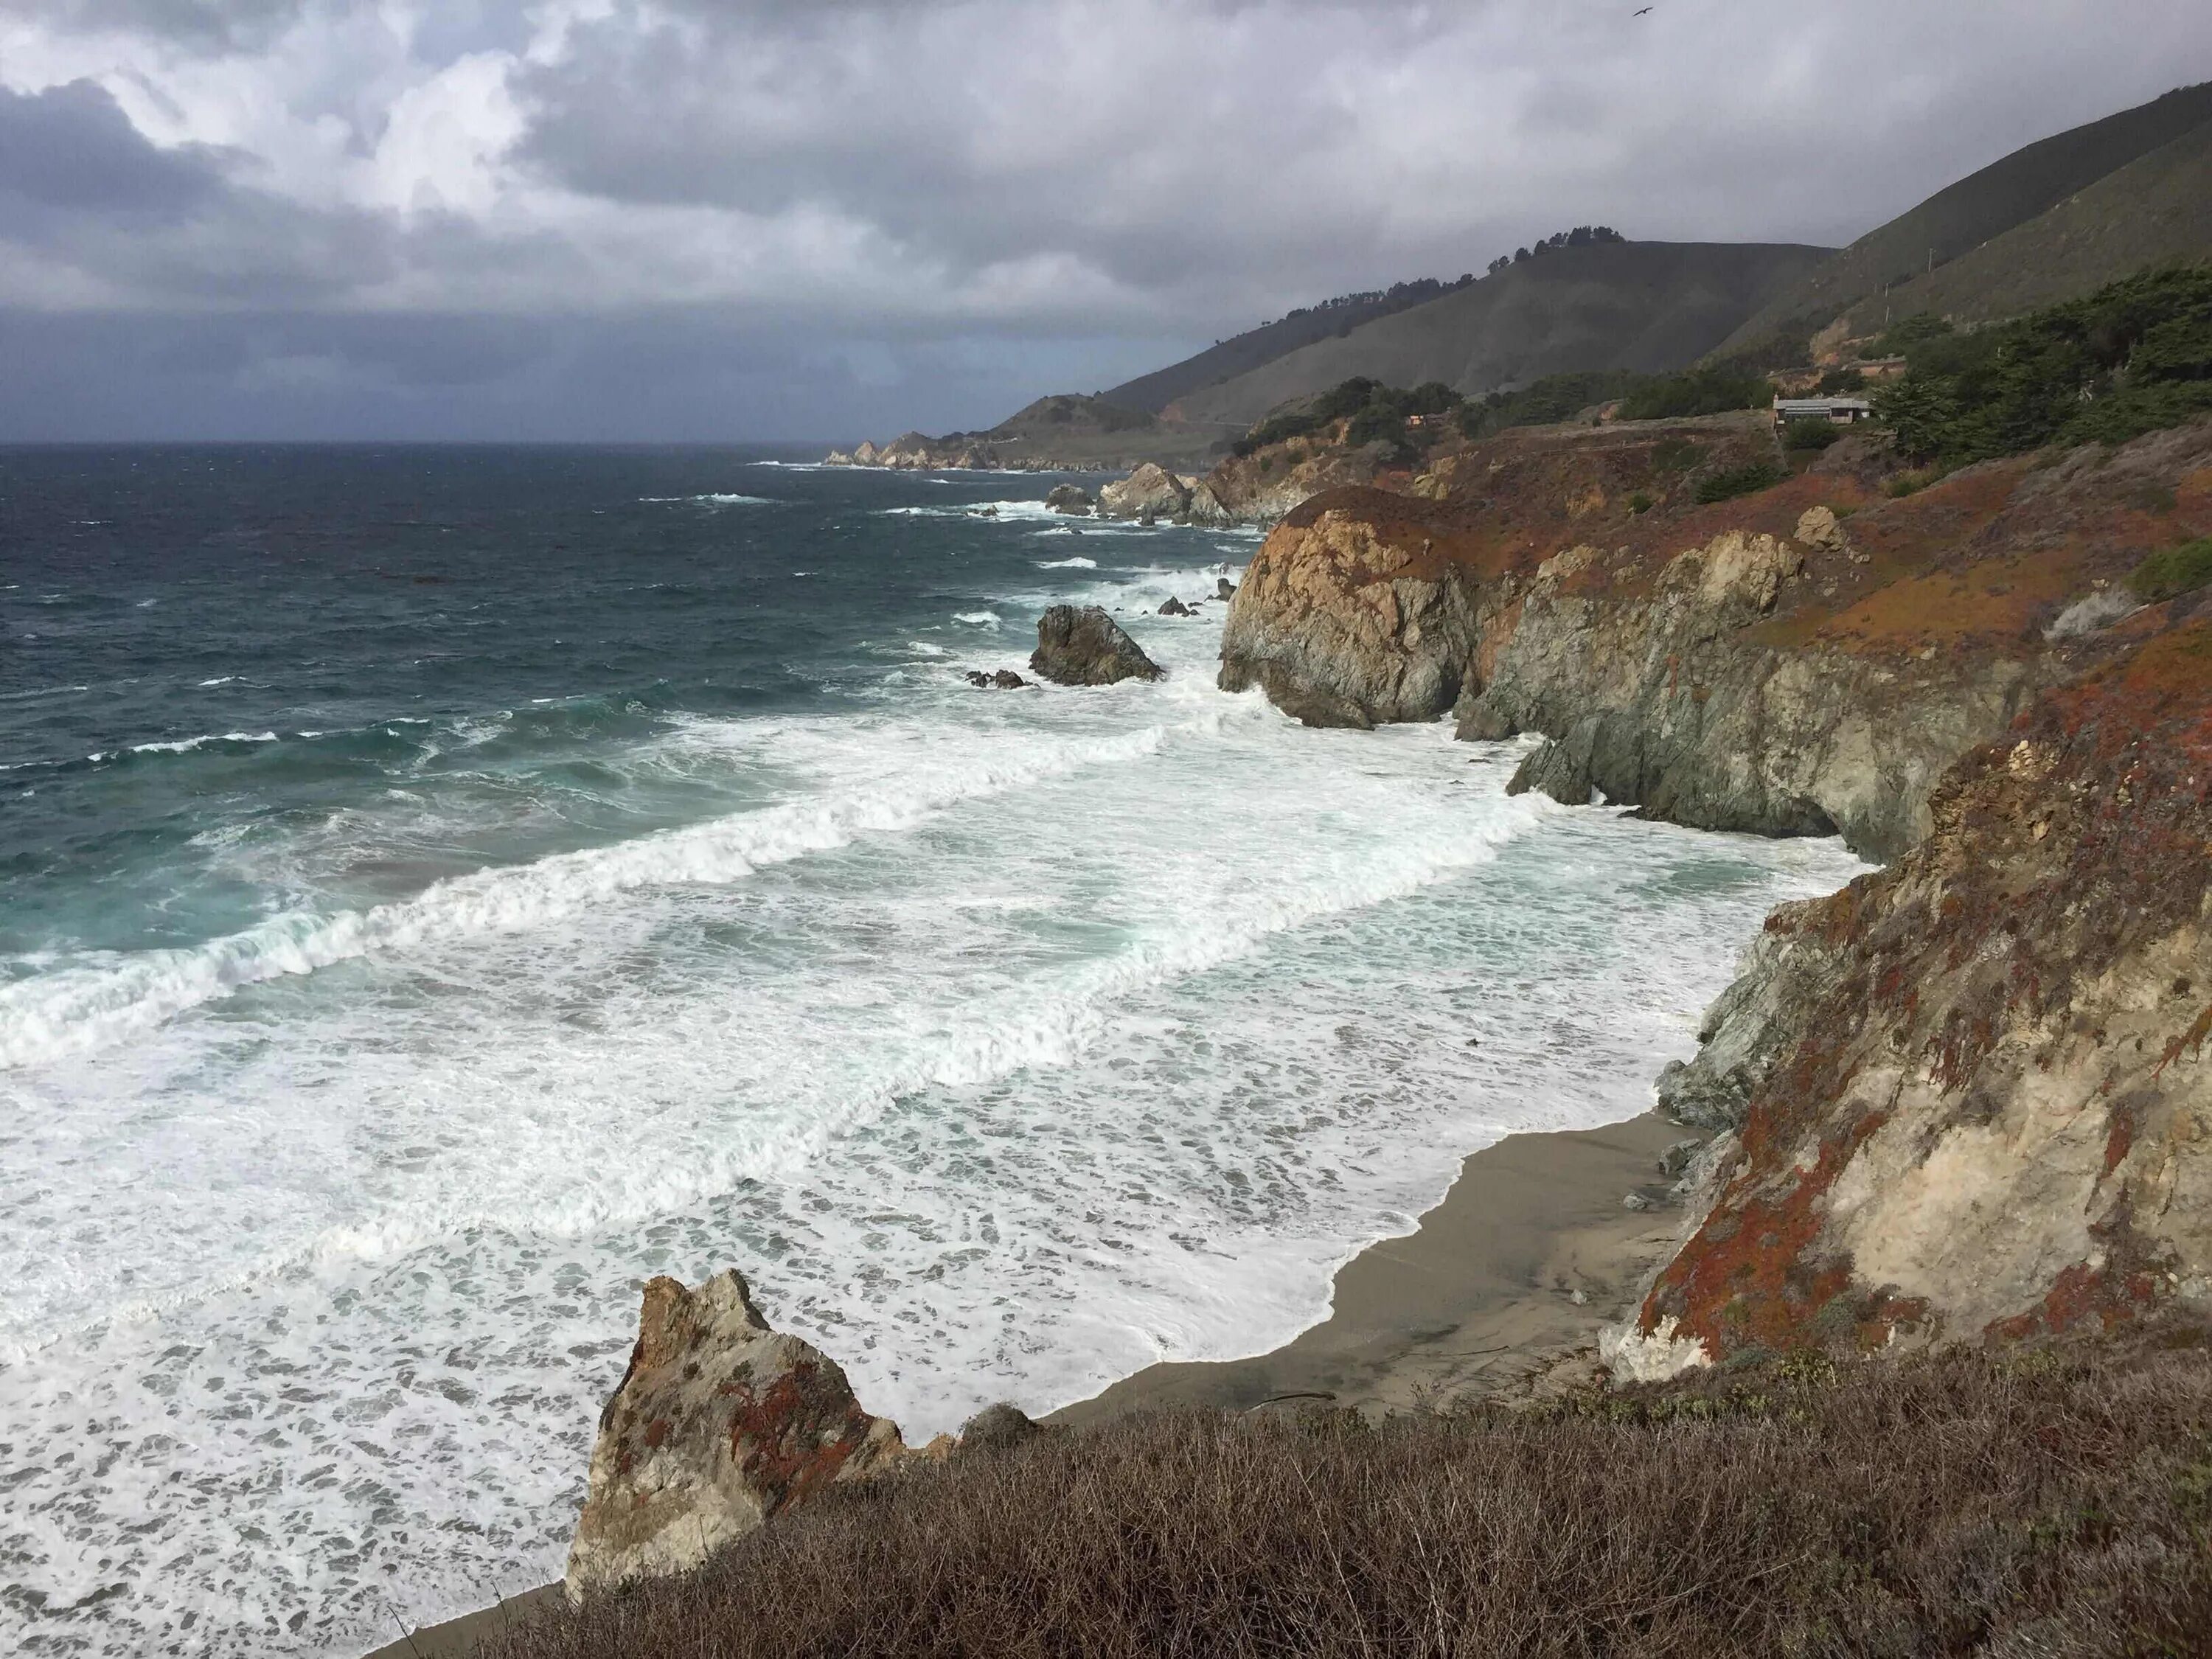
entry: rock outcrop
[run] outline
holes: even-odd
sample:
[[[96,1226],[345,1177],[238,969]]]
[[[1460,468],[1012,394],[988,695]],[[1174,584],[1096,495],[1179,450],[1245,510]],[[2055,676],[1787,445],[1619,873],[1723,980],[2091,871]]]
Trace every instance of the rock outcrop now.
[[[1104,685],[1131,678],[1151,680],[1162,678],[1162,672],[1101,606],[1079,607],[1062,605],[1047,609],[1038,624],[1038,644],[1030,660],[1033,672],[1062,685]]]
[[[1064,483],[1049,489],[1044,500],[1045,506],[1054,513],[1073,516],[1090,516],[1097,505],[1097,498],[1091,492],[1078,485]]]
[[[1861,1350],[1903,1340],[2005,1339],[2115,1324],[2178,1298],[2212,1305],[2212,1072],[2203,1057],[2212,1013],[2212,616],[2175,619],[2186,599],[2140,614],[2124,653],[2040,698],[2010,732],[1964,759],[1934,796],[1931,833],[1890,866],[1830,898],[1778,911],[1717,1024],[1751,1034],[1708,1073],[1726,1080],[1716,1109],[1741,1127],[1741,1146],[1701,1225],[1656,1282],[1620,1349],[1627,1367],[1648,1370],[1807,1344]]]
[[[832,1483],[875,1474],[893,1467],[905,1451],[896,1425],[862,1410],[839,1366],[802,1340],[774,1332],[752,1303],[744,1279],[731,1270],[690,1290],[672,1278],[655,1278],[645,1286],[638,1339],[623,1378],[604,1411],[565,1581],[569,1596],[580,1599],[630,1580],[687,1571],[781,1509]]]
[[[1433,718],[1441,689],[1454,688],[1461,736],[1487,740],[1533,731],[1553,740],[1527,763],[1519,783],[1578,804],[1597,797],[1696,827],[1780,834],[1839,832],[1868,857],[1892,858],[1928,832],[1929,793],[1956,757],[2000,733],[2031,701],[2117,649],[2112,604],[2089,626],[2056,626],[2194,520],[2212,460],[2212,426],[2198,423],[2106,452],[1990,463],[1893,501],[1855,472],[1809,472],[1739,501],[1699,505],[1692,481],[1771,439],[1731,416],[1711,421],[1505,434],[1441,464],[1421,499],[1355,488],[1316,495],[1283,520],[1255,558],[1224,632],[1222,684],[1260,684],[1287,713],[1330,725]]]
[[[1431,541],[1404,513],[1405,499],[1369,489],[1332,493],[1299,507],[1268,538],[1232,598],[1223,638],[1219,684],[1232,692],[1256,684],[1283,710],[1310,726],[1368,727],[1378,723],[1436,718],[1454,705],[1476,642],[1475,588],[1464,571],[1435,555]]]
[[[1135,520],[1182,517],[1188,512],[1192,499],[1192,489],[1177,475],[1149,462],[1135,469],[1127,478],[1103,486],[1097,496],[1097,513],[1103,518]]]
[[[1223,685],[1261,684],[1286,712],[1322,724],[1434,717],[1454,686],[1462,737],[1546,736],[1516,781],[1571,802],[1603,798],[1686,824],[1782,834],[1840,830],[1861,853],[1893,862],[1834,897],[1781,908],[1706,1024],[1703,1052],[1660,1081],[1664,1109],[1717,1132],[1692,1232],[1611,1352],[1624,1377],[1808,1342],[1848,1350],[1903,1340],[1994,1340],[2119,1321],[2179,1297],[2212,1304],[2212,589],[2143,605],[2127,579],[2147,555],[2212,532],[2212,421],[2123,445],[1987,463],[1895,500],[1865,465],[1805,472],[1739,500],[1699,503],[1690,481],[1758,436],[1743,425],[1531,434],[1474,447],[1437,471],[1419,498],[1346,488],[1305,501],[1272,532],[1232,605],[1223,646]]]

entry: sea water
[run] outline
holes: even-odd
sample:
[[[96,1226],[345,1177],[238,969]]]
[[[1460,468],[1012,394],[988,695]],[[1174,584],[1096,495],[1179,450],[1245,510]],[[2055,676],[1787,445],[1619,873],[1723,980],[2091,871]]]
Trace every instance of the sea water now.
[[[1464,1154],[1510,1131],[1591,1126],[1636,1114],[1773,902],[1835,887],[1858,866],[1836,844],[1708,836],[1504,793],[1522,745],[1455,744],[1444,725],[1316,732],[1213,684],[1223,605],[1255,535],[1059,520],[1040,504],[1052,477],[823,471],[735,451],[233,450],[0,451],[0,1648],[38,1654],[349,1653],[560,1573],[599,1406],[623,1371],[644,1278],[743,1269],[773,1321],[817,1342],[917,1442],[999,1398],[1043,1412],[1155,1361],[1263,1352],[1325,1315],[1334,1267],[1440,1199]],[[980,691],[963,671],[1026,668],[1039,610],[1060,601],[1106,605],[1169,672],[1158,684]]]

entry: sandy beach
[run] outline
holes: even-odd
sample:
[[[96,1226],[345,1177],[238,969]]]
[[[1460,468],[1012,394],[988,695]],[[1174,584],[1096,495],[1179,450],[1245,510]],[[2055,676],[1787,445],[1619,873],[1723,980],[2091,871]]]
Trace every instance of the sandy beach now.
[[[1175,1404],[1245,1409],[1276,1397],[1327,1395],[1338,1405],[1384,1412],[1442,1403],[1464,1393],[1510,1389],[1594,1343],[1599,1328],[1628,1313],[1643,1278],[1674,1244],[1681,1212],[1670,1206],[1632,1211],[1622,1200],[1638,1191],[1661,1205],[1668,1188],[1656,1166],[1661,1154],[1688,1133],[1649,1113],[1626,1122],[1593,1130],[1513,1135],[1468,1157],[1444,1201],[1425,1215],[1413,1235],[1375,1243],[1339,1270],[1330,1316],[1280,1348],[1255,1358],[1220,1363],[1157,1364],[1054,1415],[1056,1422],[1083,1423],[1121,1412]]]

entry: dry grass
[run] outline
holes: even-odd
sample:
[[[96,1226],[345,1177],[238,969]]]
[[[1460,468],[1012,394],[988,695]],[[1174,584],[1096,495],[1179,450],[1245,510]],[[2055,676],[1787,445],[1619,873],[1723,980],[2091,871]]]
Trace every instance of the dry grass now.
[[[738,1659],[738,1656],[1382,1656],[2185,1655],[2212,1650],[2212,1364],[2199,1333],[2186,1331],[2122,1355],[2088,1348],[1850,1365],[1804,1358],[1710,1375],[1686,1386],[1587,1396],[1536,1411],[1477,1410],[1370,1425],[1346,1413],[1290,1417],[1144,1416],[965,1454],[896,1480],[840,1492],[785,1515],[690,1578],[641,1587],[495,1639],[486,1659]]]

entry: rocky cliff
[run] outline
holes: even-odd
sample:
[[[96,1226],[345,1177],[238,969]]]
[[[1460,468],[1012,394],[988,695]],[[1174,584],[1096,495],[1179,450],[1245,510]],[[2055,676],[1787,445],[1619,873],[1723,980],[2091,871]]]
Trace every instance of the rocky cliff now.
[[[2106,450],[1994,462],[1893,500],[1838,446],[1830,462],[1734,501],[1698,501],[1746,469],[1778,461],[1759,416],[1509,434],[1455,455],[1420,481],[1421,498],[1355,489],[1324,492],[1291,514],[1264,544],[1225,624],[1222,684],[1257,685],[1300,718],[1334,725],[1433,717],[1455,699],[1462,736],[1487,739],[1534,731],[1553,740],[1526,765],[1521,781],[1577,804],[1597,795],[1684,824],[1772,834],[1840,832],[1869,857],[1893,858],[1928,830],[1929,793],[1960,754],[2002,732],[2038,692],[2073,678],[2120,647],[2108,626],[2119,583],[2147,552],[2205,526],[2212,428],[2200,424]]]
[[[1287,516],[1255,558],[1224,629],[1222,684],[1258,684],[1289,714],[1326,725],[1433,718],[1452,704],[1463,738],[1545,733],[1515,782],[1577,804],[1602,798],[1687,824],[1775,834],[1840,832],[1887,867],[1832,898],[1780,908],[1708,1021],[1698,1059],[1661,1080],[1662,1104],[1685,1121],[1726,1131],[1694,1230],[1613,1350],[1621,1374],[1645,1376],[1749,1352],[2029,1334],[2114,1322],[2175,1299],[2212,1301],[2212,1090],[2200,1053],[2212,1024],[2212,588],[2144,605],[2130,582],[2147,558],[2212,530],[2212,423],[2201,422],[2130,443],[1993,462],[1894,496],[1864,445],[1838,445],[1821,465],[1733,500],[1709,501],[1759,434],[1723,420],[1695,433],[1623,428],[1515,434],[1451,459],[1412,498],[1356,488],[1325,493]]]
[[[753,1304],[744,1279],[728,1271],[691,1290],[670,1278],[655,1278],[645,1286],[638,1338],[623,1378],[603,1413],[565,1583],[573,1599],[635,1580],[688,1571],[782,1507],[830,1483],[884,1472],[906,1452],[896,1425],[861,1409],[839,1366],[800,1339],[774,1332]]]
[[[1653,1288],[1621,1356],[1641,1372],[1808,1342],[1868,1350],[1902,1340],[2004,1338],[2109,1326],[2177,1298],[2212,1304],[2212,1075],[2202,1055],[2212,1018],[2212,623],[2160,605],[2131,617],[2115,658],[2038,700],[2012,730],[1965,758],[1933,795],[1930,833],[1892,866],[1829,898],[1782,909],[1717,1016],[1705,1054],[1668,1083],[1741,1133],[1702,1224]]]

